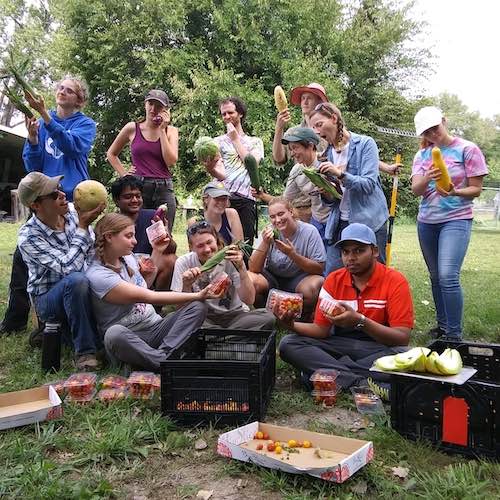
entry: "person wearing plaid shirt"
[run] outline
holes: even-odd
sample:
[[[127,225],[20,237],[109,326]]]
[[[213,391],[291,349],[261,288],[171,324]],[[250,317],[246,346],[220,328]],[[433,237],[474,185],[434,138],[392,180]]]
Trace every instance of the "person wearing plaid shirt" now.
[[[94,238],[90,225],[104,209],[104,204],[99,205],[96,209],[84,212],[78,209],[71,208],[60,185],[61,176],[49,177],[39,172],[32,172],[21,180],[18,189],[20,201],[32,210],[33,216],[19,229],[18,246],[29,271],[28,292],[31,296],[38,315],[42,321],[56,321],[68,325],[71,332],[71,338],[75,353],[77,370],[97,369],[96,351],[103,346],[97,334],[92,313],[88,280],[83,273],[88,255],[93,248]]]

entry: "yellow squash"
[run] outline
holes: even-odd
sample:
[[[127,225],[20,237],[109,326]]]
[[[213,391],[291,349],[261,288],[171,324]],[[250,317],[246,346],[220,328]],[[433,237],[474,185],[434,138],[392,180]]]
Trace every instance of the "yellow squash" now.
[[[436,185],[441,189],[447,192],[451,190],[451,179],[446,165],[443,159],[440,149],[437,147],[432,147],[432,157],[434,168],[440,169],[441,175],[440,179],[436,181]]]
[[[282,112],[288,108],[288,104],[286,96],[281,86],[276,86],[274,89],[274,93],[275,105],[278,111],[278,112]]]

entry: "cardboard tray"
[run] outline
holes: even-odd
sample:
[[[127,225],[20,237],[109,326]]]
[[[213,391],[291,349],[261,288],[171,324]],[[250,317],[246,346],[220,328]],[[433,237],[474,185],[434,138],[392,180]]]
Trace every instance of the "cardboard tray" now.
[[[62,416],[62,403],[60,397],[52,386],[46,386],[31,389],[0,394],[0,430],[31,424],[37,422],[59,418]]]
[[[383,371],[373,366],[369,370],[390,375],[401,376],[431,380],[453,384],[462,385],[478,372],[475,368],[464,366],[459,374],[455,375],[437,375],[429,373],[411,372]]]
[[[223,456],[295,474],[305,474],[331,482],[342,483],[373,459],[374,452],[372,442],[291,428],[262,423],[256,421],[223,434],[218,438],[217,453]],[[291,439],[303,441],[307,440],[312,443],[312,447],[307,449],[301,447],[299,453],[289,453],[284,452],[280,455],[262,450],[256,450],[256,445],[267,441],[253,439],[255,434],[258,430],[268,433],[272,440],[284,443]],[[316,447],[333,452],[333,458],[320,458],[314,455],[314,451]]]

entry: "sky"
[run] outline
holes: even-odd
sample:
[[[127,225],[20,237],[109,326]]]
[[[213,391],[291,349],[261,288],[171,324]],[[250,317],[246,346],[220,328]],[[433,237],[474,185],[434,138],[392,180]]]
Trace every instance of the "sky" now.
[[[428,95],[436,95],[442,91],[458,95],[462,102],[467,105],[470,111],[479,111],[483,117],[491,117],[500,112],[500,0],[416,0],[413,10],[415,19],[428,21],[427,34],[424,39],[426,44],[430,44],[431,51],[436,56],[434,65],[436,73],[423,83]]]

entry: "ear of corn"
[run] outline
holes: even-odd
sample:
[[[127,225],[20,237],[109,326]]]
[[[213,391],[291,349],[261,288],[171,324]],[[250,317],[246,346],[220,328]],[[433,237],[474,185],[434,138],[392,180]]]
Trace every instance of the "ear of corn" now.
[[[200,270],[203,272],[209,271],[213,269],[224,260],[226,253],[230,246],[226,246],[217,252],[211,257],[201,266]]]
[[[26,60],[19,65],[15,63],[13,54],[11,51],[10,56],[10,63],[8,63],[7,68],[12,74],[16,80],[18,84],[22,87],[25,92],[29,92],[36,100],[39,97],[31,85],[29,85],[22,75],[22,72],[26,71],[28,61]]]
[[[17,109],[23,113],[29,118],[33,118],[35,116],[32,112],[23,102],[21,98],[15,91],[11,89],[4,83],[4,88],[3,92],[8,98],[12,105]]]
[[[244,165],[249,175],[252,187],[258,191],[260,190],[260,178],[258,170],[258,165],[256,160],[254,156],[249,154],[244,157]]]
[[[302,171],[314,185],[324,190],[335,198],[341,201],[342,196],[332,184],[321,174],[314,169],[310,168],[303,168]]]
[[[440,149],[437,147],[432,147],[432,158],[434,167],[440,170],[441,174],[441,178],[436,181],[436,185],[441,189],[447,192],[451,190],[451,179],[446,165],[443,159]]]
[[[288,108],[288,104],[286,96],[281,86],[276,86],[274,89],[274,93],[275,105],[278,111],[278,112],[282,112]]]

